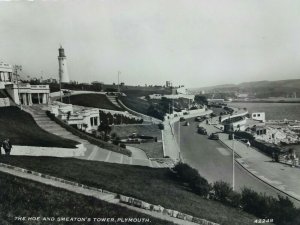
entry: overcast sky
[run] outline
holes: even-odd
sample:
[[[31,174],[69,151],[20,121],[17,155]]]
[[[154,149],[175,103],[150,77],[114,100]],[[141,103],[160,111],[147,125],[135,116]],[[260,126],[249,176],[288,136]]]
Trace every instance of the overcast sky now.
[[[82,82],[101,81],[107,83],[117,82],[117,72],[121,71],[120,80],[128,84],[164,84],[166,80],[171,80],[175,84],[183,84],[188,87],[198,87],[230,83],[261,80],[300,79],[300,1],[277,0],[102,0],[36,1],[0,2],[0,60],[12,64],[21,64],[23,68],[23,73],[31,76],[58,77],[58,50],[60,43],[65,48],[70,78]]]

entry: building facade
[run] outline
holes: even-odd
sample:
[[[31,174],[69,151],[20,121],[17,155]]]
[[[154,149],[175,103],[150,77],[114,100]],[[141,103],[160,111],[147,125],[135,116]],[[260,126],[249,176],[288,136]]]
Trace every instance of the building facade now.
[[[15,77],[19,75],[13,74],[13,66],[9,64],[1,62],[0,65],[0,90],[3,90],[8,96],[5,97],[10,97],[16,104],[30,105],[35,104],[45,104],[49,103],[49,96],[50,92],[49,85],[31,85],[28,83],[23,83],[19,81],[20,80]]]

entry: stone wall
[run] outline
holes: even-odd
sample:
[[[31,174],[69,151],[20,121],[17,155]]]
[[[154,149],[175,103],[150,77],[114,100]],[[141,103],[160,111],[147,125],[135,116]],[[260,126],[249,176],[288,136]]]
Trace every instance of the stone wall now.
[[[122,195],[120,195],[120,202],[140,208],[147,210],[158,212],[176,218],[192,222],[197,223],[201,225],[218,225],[217,223],[211,222],[204,219],[198,218],[181,212],[174,210],[165,208],[159,205],[154,205],[135,198],[129,197]]]

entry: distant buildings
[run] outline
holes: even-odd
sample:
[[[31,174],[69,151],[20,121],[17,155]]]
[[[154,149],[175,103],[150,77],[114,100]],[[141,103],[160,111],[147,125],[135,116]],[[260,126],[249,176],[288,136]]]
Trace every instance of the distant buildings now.
[[[172,85],[171,81],[166,81],[166,87],[172,87]]]

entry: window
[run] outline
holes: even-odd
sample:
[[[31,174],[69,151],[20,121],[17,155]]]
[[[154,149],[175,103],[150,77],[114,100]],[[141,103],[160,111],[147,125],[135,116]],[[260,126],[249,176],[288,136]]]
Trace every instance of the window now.
[[[256,116],[260,117],[260,114],[259,114]]]
[[[256,117],[256,114],[253,114],[253,117]]]
[[[94,117],[94,125],[97,126],[98,124],[98,118],[96,117]]]
[[[94,122],[92,117],[91,116],[90,121],[91,126],[93,126],[93,122]]]

